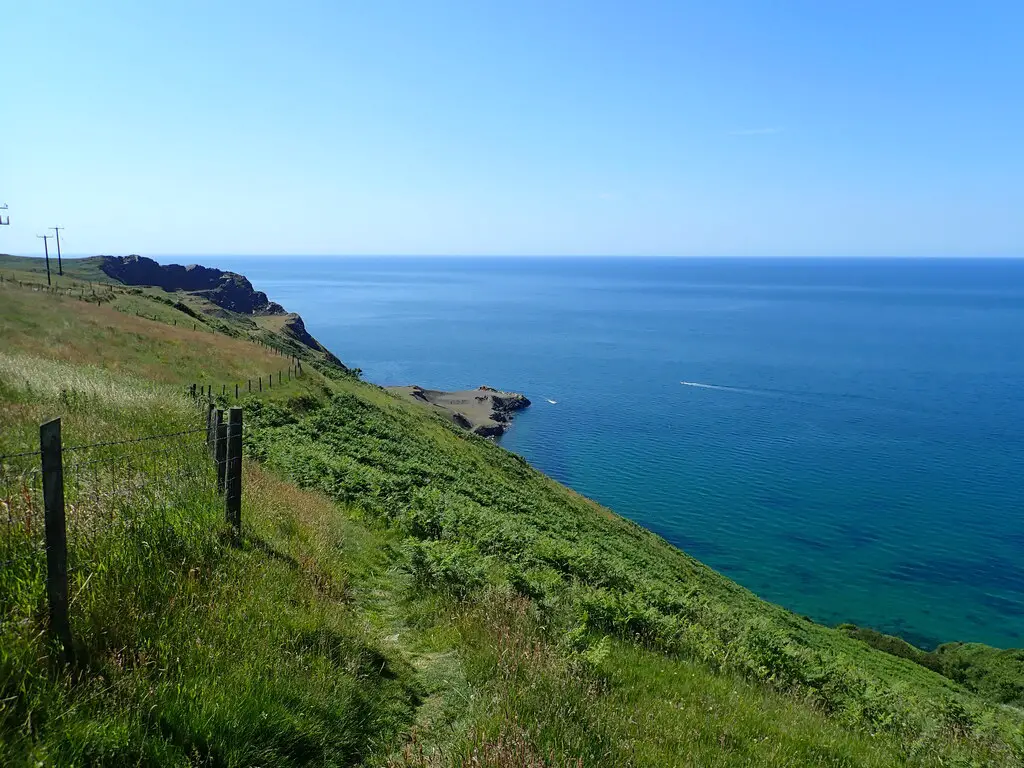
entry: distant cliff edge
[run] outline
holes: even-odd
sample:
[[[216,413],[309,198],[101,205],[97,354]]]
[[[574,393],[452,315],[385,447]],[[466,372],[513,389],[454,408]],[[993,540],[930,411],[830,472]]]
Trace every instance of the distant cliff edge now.
[[[242,314],[259,315],[283,315],[287,312],[280,304],[270,301],[264,292],[255,290],[247,278],[237,273],[196,265],[182,266],[177,264],[161,265],[152,259],[135,255],[125,256],[101,256],[100,269],[110,277],[126,285],[139,286],[156,286],[168,291],[186,291],[202,297],[225,309]]]
[[[183,291],[204,299],[222,309],[241,315],[270,317],[280,316],[280,332],[321,355],[326,362],[347,370],[343,363],[308,332],[302,319],[298,314],[288,312],[279,304],[270,300],[265,292],[255,290],[250,281],[242,274],[194,264],[186,266],[176,264],[162,265],[152,259],[136,255],[122,256],[99,256],[99,267],[106,275],[123,284],[131,286],[157,287],[169,292]]]

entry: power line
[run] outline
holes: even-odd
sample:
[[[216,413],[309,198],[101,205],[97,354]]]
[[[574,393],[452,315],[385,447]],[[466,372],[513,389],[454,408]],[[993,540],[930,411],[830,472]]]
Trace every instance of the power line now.
[[[46,258],[47,278],[48,286],[51,286],[50,265],[48,254],[48,240],[51,235],[37,235],[37,237],[44,240],[44,251]]]

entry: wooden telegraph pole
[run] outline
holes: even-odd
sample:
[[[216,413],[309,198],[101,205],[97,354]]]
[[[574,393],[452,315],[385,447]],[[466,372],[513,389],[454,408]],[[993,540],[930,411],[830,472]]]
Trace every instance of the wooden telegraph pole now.
[[[57,247],[58,262],[59,276],[63,276],[60,244],[59,235],[60,230],[64,229],[64,227],[51,227],[55,232],[56,243]]]
[[[48,241],[49,235],[38,235],[37,237],[44,240],[44,250],[46,258],[47,277],[48,285],[49,287],[51,285],[50,264],[48,256]]]

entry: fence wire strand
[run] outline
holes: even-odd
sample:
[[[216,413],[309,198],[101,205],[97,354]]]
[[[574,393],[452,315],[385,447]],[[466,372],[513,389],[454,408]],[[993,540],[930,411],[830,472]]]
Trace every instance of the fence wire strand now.
[[[146,557],[151,548],[171,540],[181,527],[200,525],[217,499],[217,467],[207,443],[208,428],[202,427],[173,433],[67,447],[63,448],[63,481],[69,577],[80,584],[94,570],[116,566],[117,559]],[[40,450],[0,456],[0,525],[4,533],[0,546],[0,565],[6,576],[17,577],[16,570],[45,568],[45,517]]]
[[[65,504],[68,530],[69,573],[76,574],[93,567],[108,554],[116,552],[119,557],[145,557],[148,551],[180,526],[194,525],[216,496],[216,473],[207,444],[205,427],[161,436],[76,447],[64,469]],[[132,546],[118,546],[130,538]]]

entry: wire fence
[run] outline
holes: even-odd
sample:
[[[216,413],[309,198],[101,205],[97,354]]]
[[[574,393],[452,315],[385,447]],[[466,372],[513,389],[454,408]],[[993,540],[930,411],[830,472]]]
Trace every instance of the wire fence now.
[[[241,381],[237,381],[229,383],[211,384],[194,383],[189,386],[189,395],[196,400],[203,398],[210,401],[218,395],[224,398],[239,400],[243,395],[255,393],[272,392],[275,387],[280,388],[294,379],[303,378],[304,370],[300,359],[293,356],[287,369],[281,369]]]
[[[75,588],[88,583],[91,575],[130,558],[144,562],[154,543],[181,531],[183,526],[204,525],[211,507],[223,502],[226,520],[236,537],[241,529],[241,489],[242,409],[232,408],[229,413],[207,406],[207,426],[166,434],[81,445],[62,446],[59,418],[40,426],[40,450],[0,455],[0,521],[4,534],[0,543],[0,572],[5,590],[34,583],[45,573],[50,630],[71,658],[69,611]]]
[[[106,283],[77,279],[62,275],[54,275],[51,280],[44,282],[41,276],[38,281],[26,279],[26,275],[6,275],[0,272],[0,287],[11,288],[18,288],[34,292],[67,297],[95,303],[100,303],[112,301],[118,292],[122,294],[130,293],[130,289],[124,288]]]
[[[117,540],[131,539],[143,531],[177,526],[197,517],[197,512],[215,502],[217,467],[210,461],[205,428],[139,439],[63,448],[63,474],[68,546],[68,571],[73,575],[96,565]]]

